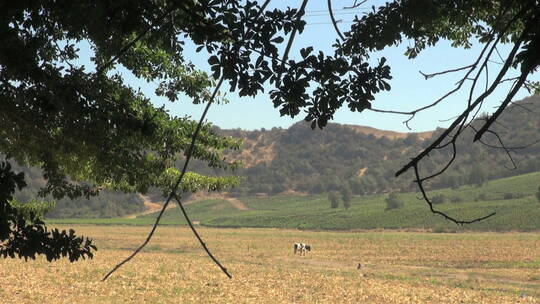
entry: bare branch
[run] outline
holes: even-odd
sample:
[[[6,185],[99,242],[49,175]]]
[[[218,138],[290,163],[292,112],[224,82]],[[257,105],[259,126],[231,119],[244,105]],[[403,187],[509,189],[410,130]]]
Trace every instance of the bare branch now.
[[[174,185],[153,226],[145,241],[127,258],[115,266],[101,281],[104,281],[124,264],[130,260],[143,249],[152,237],[160,221],[163,214],[172,198],[175,198],[181,209],[187,221],[195,235],[208,255],[229,278],[233,278],[232,277],[224,266],[214,257],[200,237],[188,216],[176,192],[185,174],[194,149],[197,138],[205,118],[211,105],[213,102],[224,80],[224,75],[223,72],[201,116],[196,129],[192,137],[190,145],[185,155],[186,158],[180,175]],[[257,18],[260,16],[271,0],[266,0],[262,7],[260,9]],[[185,7],[181,7],[182,10],[186,11]],[[247,33],[251,32],[248,28]]]
[[[232,277],[227,270],[213,255],[207,247],[203,240],[202,239],[193,225],[180,199],[177,194],[173,192],[174,197],[178,204],[186,220],[192,231],[196,237],[207,254],[222,271],[231,279]]]
[[[504,60],[500,53],[498,49],[496,48],[495,50],[501,62],[501,64],[504,63]]]
[[[511,104],[520,108],[530,113],[534,113],[536,112],[527,107],[523,104],[514,102],[511,102]]]
[[[437,105],[451,95],[458,91],[462,86],[466,80],[474,80],[473,85],[471,89],[468,104],[470,106],[476,81],[478,80],[478,76],[487,65],[490,59],[492,54],[501,38],[528,8],[529,7],[523,7],[511,20],[507,22],[494,43],[494,29],[491,30],[490,35],[490,39],[486,43],[483,49],[474,63],[468,66],[469,70],[465,76],[455,84],[458,86],[434,102],[430,104],[412,111],[400,111],[384,110],[373,108],[369,109],[372,111],[382,113],[406,115],[411,115],[408,119],[403,122],[410,130],[408,123],[414,118],[417,113]],[[473,78],[469,78],[469,76],[476,68],[478,64],[490,46],[492,46],[488,53],[484,62],[480,68],[477,76]],[[451,128],[455,128],[459,124],[461,129],[462,129],[467,120],[468,115],[471,109],[467,109],[460,117],[462,118]],[[510,62],[506,61],[502,69],[506,72],[498,75],[505,75],[509,67]],[[491,92],[480,99],[479,103],[475,105],[475,107],[482,104],[484,98],[490,94]],[[499,18],[507,11],[508,7],[499,13]],[[514,44],[516,45],[521,44],[523,36]],[[513,58],[516,55],[514,50],[509,57]],[[396,176],[402,173],[400,169],[396,175]],[[459,70],[464,68],[454,69]],[[443,71],[442,73],[447,73]]]
[[[505,166],[507,165],[503,165],[509,170],[513,170],[517,169],[517,167],[513,158],[510,153],[511,151],[510,149],[505,146],[502,140],[497,133],[490,130],[487,131],[487,132],[492,134],[496,137],[500,144],[500,146],[494,146],[486,143],[481,140],[479,140],[481,143],[488,147],[495,148],[503,149],[507,155],[513,167],[511,168]]]
[[[409,129],[408,123],[414,118],[417,113],[433,107],[437,105],[451,95],[460,90],[465,81],[469,76],[476,68],[478,64],[483,57],[485,52],[486,52],[493,41],[494,37],[491,37],[490,41],[488,41],[479,55],[476,61],[472,64],[468,66],[470,70],[466,74],[461,80],[457,82],[457,87],[447,93],[432,103],[423,107],[415,109],[415,110],[407,112],[386,110],[382,110],[374,108],[369,109],[372,111],[382,113],[396,114],[407,115],[411,116],[406,120],[404,122]]]
[[[357,1],[359,0],[355,0],[354,4],[351,6],[347,7],[343,7],[343,9],[353,9],[358,7],[367,2],[369,0],[364,0],[359,2],[358,4]]]
[[[454,161],[455,160],[457,155],[456,146],[456,142],[457,136],[455,136],[450,142],[443,146],[445,146],[451,143],[453,151],[452,156],[451,158],[443,168],[437,172],[429,176],[420,179],[418,175],[417,177],[417,182],[423,182],[427,180],[432,179],[439,175],[440,175],[446,171]]]
[[[338,35],[341,39],[341,40],[345,40],[344,36],[343,35],[339,29],[333,13],[331,2],[333,0],[328,0],[327,2],[328,10],[332,23]]]
[[[469,68],[475,67],[475,64],[470,64],[472,65],[465,66],[460,68],[452,69],[447,70],[430,74],[423,73],[422,71],[419,71],[420,74],[425,77],[426,80],[433,77],[445,74],[450,73],[456,72],[468,69]]]
[[[190,145],[186,153],[186,158],[180,175],[176,181],[152,228],[145,241],[129,256],[118,264],[110,271],[105,275],[102,281],[104,281],[118,269],[123,265],[129,261],[139,253],[147,244],[151,239],[159,223],[164,212],[169,204],[171,200],[176,194],[177,189],[182,181],[185,174],[194,149],[197,138],[207,113],[211,105],[214,100],[217,93],[223,82],[224,78],[223,75],[218,82],[211,97],[206,106],[200,118],[199,122],[195,131],[192,136]],[[230,276],[227,272],[226,274]]]
[[[509,105],[513,98],[525,83],[527,79],[528,75],[534,71],[536,67],[535,65],[528,65],[523,71],[523,68],[520,76],[513,88],[499,107],[480,129],[476,134],[473,141],[479,140],[482,136],[489,128],[497,118],[501,115],[504,110]],[[537,23],[540,17],[540,14],[531,19],[527,24],[519,39],[516,41],[515,45],[520,45],[524,41],[524,37],[528,34]],[[499,83],[500,79],[496,82]],[[508,60],[505,64],[508,64]]]
[[[460,116],[457,115],[446,119],[440,120],[438,121],[441,122],[445,122],[449,121],[454,120],[458,117]]]
[[[443,140],[449,134],[459,125],[463,126],[462,122],[468,117],[469,113],[477,107],[486,97],[490,95],[499,83],[499,82],[506,73],[510,67],[517,52],[520,47],[523,40],[523,34],[515,43],[513,48],[499,73],[489,89],[479,96],[474,103],[467,107],[461,115],[452,123],[450,127],[443,132],[432,144],[421,152],[418,156],[414,158],[402,168],[396,172],[395,177],[399,176],[410,168],[414,166],[422,159],[431,151],[440,144]]]
[[[415,163],[414,168],[416,179],[416,181],[424,199],[428,205],[432,213],[440,215],[446,219],[455,223],[459,225],[469,224],[481,221],[486,219],[496,214],[496,212],[493,212],[485,216],[477,218],[470,220],[459,220],[441,211],[435,210],[431,201],[428,197],[424,188],[422,180],[419,175],[417,164]]]
[[[473,141],[478,141],[493,123],[497,119],[512,100],[513,98],[521,88],[526,80],[527,76],[532,70],[532,68],[525,71],[523,71],[521,76],[517,82],[514,87],[499,107],[496,112],[494,112],[482,127],[478,131],[474,137]]]
[[[288,57],[289,52],[296,35],[297,31],[296,27],[294,27],[292,31],[286,47],[281,62],[282,60],[282,67],[286,64]],[[297,14],[299,21],[305,12],[305,8],[307,4],[308,0],[303,0],[301,7]],[[280,72],[277,77],[278,81],[281,79],[281,75],[282,73]]]
[[[486,143],[480,139],[479,142],[480,142],[486,146],[492,148],[497,149],[501,149],[509,151],[512,151],[525,149],[540,143],[540,139],[538,139],[528,144],[521,146],[517,146],[507,147],[503,142],[501,138],[498,134],[498,133],[491,130],[487,130],[486,132],[495,136],[501,145],[500,146],[496,146],[491,144]],[[478,131],[471,125],[470,127],[476,132]]]

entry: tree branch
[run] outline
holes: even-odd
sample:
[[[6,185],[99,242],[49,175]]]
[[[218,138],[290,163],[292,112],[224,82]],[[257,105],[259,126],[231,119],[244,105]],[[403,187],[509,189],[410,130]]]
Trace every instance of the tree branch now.
[[[222,271],[231,279],[232,277],[227,270],[213,255],[207,247],[203,240],[202,239],[193,225],[180,199],[176,193],[173,193],[174,197],[178,204],[186,220],[192,231],[207,254]]]
[[[175,198],[181,209],[188,223],[196,237],[197,238],[208,255],[229,278],[233,278],[232,277],[224,266],[214,257],[205,244],[194,227],[185,210],[176,192],[185,174],[194,149],[197,138],[207,113],[217,94],[225,78],[223,72],[201,116],[196,129],[192,137],[190,145],[185,155],[186,157],[181,173],[174,185],[153,226],[145,241],[127,258],[115,266],[110,272],[106,274],[102,281],[104,281],[124,264],[130,260],[142,250],[151,239],[160,221],[163,214],[170,202],[172,198]],[[264,4],[260,9],[257,16],[260,16],[271,0],[266,0]],[[182,10],[186,11],[185,7],[180,6]],[[249,28],[245,33],[249,33]]]
[[[447,70],[430,74],[422,73],[424,72],[420,71],[419,72],[426,80],[433,77],[445,74],[450,73],[461,71],[466,69],[471,68],[475,66],[475,64],[470,64],[472,65],[465,66],[460,68],[452,69]]]
[[[348,7],[343,7],[343,9],[353,9],[358,7],[367,2],[369,0],[364,0],[359,2],[358,4],[357,1],[359,0],[355,0],[354,4],[352,6]]]
[[[382,113],[396,114],[407,115],[411,115],[408,119],[403,122],[410,129],[408,123],[414,118],[417,113],[433,107],[437,105],[448,97],[460,90],[463,85],[465,81],[469,76],[476,68],[481,59],[490,46],[494,39],[494,37],[491,37],[482,50],[474,63],[468,66],[470,70],[466,74],[461,80],[457,82],[457,87],[447,93],[432,103],[423,107],[415,109],[415,110],[407,112],[386,110],[382,110],[374,108],[369,109],[372,111]]]
[[[282,64],[282,67],[286,64],[291,47],[294,40],[297,32],[297,28],[295,26],[292,31],[286,47],[283,56],[281,60]],[[298,14],[298,20],[301,20],[301,18],[304,14],[306,5],[307,5],[308,0],[303,0],[301,7],[297,14]],[[277,77],[278,81],[281,79],[281,70]],[[278,84],[276,87],[279,86]]]
[[[513,98],[521,88],[525,82],[529,74],[532,70],[532,66],[530,69],[523,71],[519,79],[516,83],[513,88],[499,107],[496,112],[492,114],[483,126],[478,131],[474,137],[473,142],[479,140],[483,135],[489,128],[497,118],[501,115],[504,110],[512,100]]]
[[[139,253],[147,244],[151,239],[159,223],[164,212],[169,204],[171,200],[176,194],[177,189],[182,181],[185,174],[194,149],[197,138],[207,113],[211,105],[214,100],[217,93],[223,82],[224,77],[222,76],[219,80],[210,99],[207,104],[201,116],[195,132],[193,133],[190,145],[186,153],[186,159],[180,175],[174,185],[153,226],[145,241],[129,256],[118,264],[110,271],[103,277],[102,281],[104,281],[114,273],[118,269],[123,265],[129,261]],[[228,277],[230,275],[227,273]]]
[[[343,35],[339,29],[333,13],[331,2],[333,0],[327,0],[328,11],[333,25],[338,35],[341,39],[341,40],[345,40],[344,36]]]
[[[416,178],[416,181],[424,199],[428,205],[432,213],[440,215],[446,219],[455,223],[459,225],[469,224],[481,221],[486,219],[496,214],[496,212],[493,212],[485,216],[477,218],[470,220],[459,220],[441,211],[435,210],[431,201],[428,197],[424,188],[422,180],[419,175],[417,164],[413,166]]]
[[[456,127],[462,123],[471,111],[475,109],[486,97],[490,95],[499,83],[510,67],[517,52],[521,45],[523,38],[523,34],[514,45],[513,49],[508,56],[504,66],[500,71],[496,78],[489,89],[479,96],[474,103],[467,107],[461,115],[452,123],[450,127],[443,132],[431,145],[422,151],[419,155],[414,158],[402,168],[396,172],[395,176],[397,177],[415,165],[428,154],[444,140]]]

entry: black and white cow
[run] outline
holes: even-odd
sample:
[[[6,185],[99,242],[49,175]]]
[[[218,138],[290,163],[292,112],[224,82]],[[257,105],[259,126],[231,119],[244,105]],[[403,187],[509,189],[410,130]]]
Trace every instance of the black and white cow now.
[[[294,254],[298,253],[297,252],[301,255],[305,255],[306,251],[310,251],[311,250],[311,246],[303,243],[295,243],[293,247],[294,249]]]

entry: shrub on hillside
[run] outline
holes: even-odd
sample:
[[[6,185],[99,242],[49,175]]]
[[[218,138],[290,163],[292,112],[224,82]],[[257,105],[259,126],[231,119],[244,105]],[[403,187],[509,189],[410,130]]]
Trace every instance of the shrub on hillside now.
[[[445,196],[442,194],[438,194],[434,196],[431,200],[432,203],[435,204],[441,204],[445,202],[446,200]]]
[[[351,206],[352,194],[350,189],[347,184],[341,188],[340,192],[343,203],[344,208],[347,209]]]
[[[538,190],[536,193],[536,197],[538,202],[540,202],[540,187],[539,185]]]
[[[476,198],[475,201],[486,201],[487,199],[487,197],[485,193],[483,193],[479,194]]]
[[[328,200],[330,203],[330,207],[334,209],[339,207],[339,197],[337,192],[333,191],[332,191],[328,193]]]
[[[514,194],[512,193],[505,193],[503,197],[505,201],[506,200],[512,199],[514,198]]]
[[[463,202],[463,199],[460,197],[456,197],[458,196],[450,198],[450,201],[453,203],[458,203]]]
[[[399,197],[398,193],[394,192],[393,192],[389,194],[385,200],[386,202],[386,206],[385,210],[387,211],[401,208],[403,205],[403,203]]]

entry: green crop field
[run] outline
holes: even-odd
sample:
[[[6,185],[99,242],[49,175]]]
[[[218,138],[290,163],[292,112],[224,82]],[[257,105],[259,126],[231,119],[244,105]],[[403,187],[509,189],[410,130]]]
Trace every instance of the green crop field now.
[[[426,229],[441,232],[468,230],[497,231],[527,231],[540,230],[540,205],[535,196],[540,184],[540,172],[537,172],[488,182],[480,187],[468,186],[455,189],[446,189],[430,192],[431,196],[443,195],[443,203],[435,205],[436,208],[460,219],[470,219],[495,212],[495,216],[483,221],[462,227],[445,220],[441,217],[430,213],[427,206],[418,193],[404,193],[398,195],[403,204],[402,208],[386,211],[385,194],[353,197],[352,207],[347,210],[343,208],[331,209],[326,196],[284,196],[262,197],[244,197],[238,198],[248,210],[240,210],[228,201],[224,199],[203,200],[187,205],[186,208],[192,219],[202,225],[216,227],[246,227],[287,228],[321,230],[388,229]],[[49,223],[149,225],[155,220],[156,214],[148,214],[132,219],[56,219]],[[161,223],[166,225],[177,224],[186,224],[178,207],[166,211]]]

